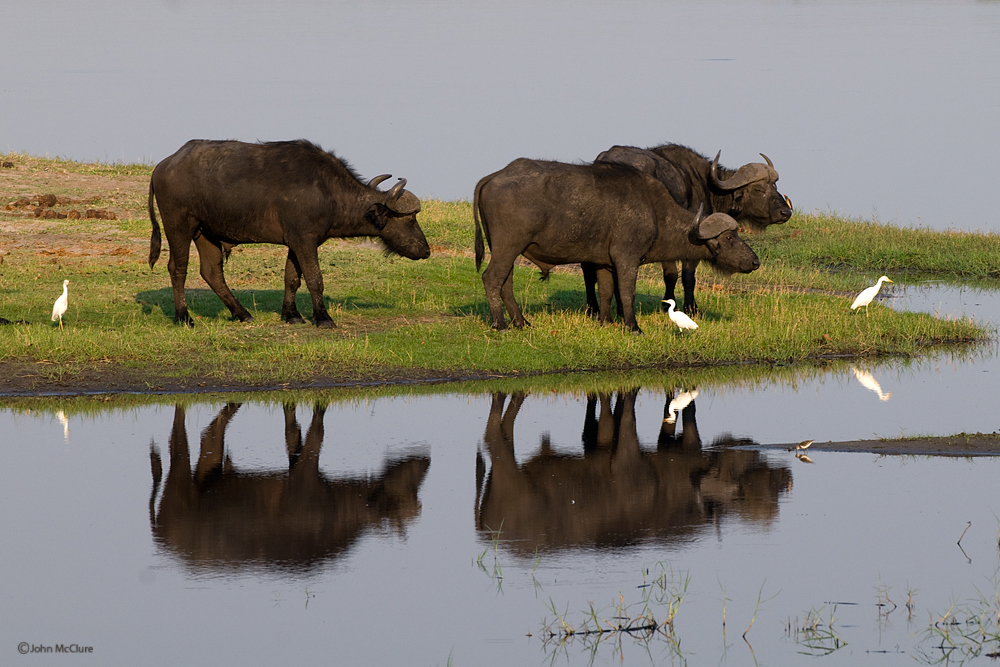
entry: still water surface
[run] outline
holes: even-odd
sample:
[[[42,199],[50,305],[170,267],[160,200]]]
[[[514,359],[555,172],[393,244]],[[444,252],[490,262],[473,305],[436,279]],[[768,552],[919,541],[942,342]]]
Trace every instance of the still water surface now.
[[[781,188],[801,211],[829,210],[906,225],[1000,232],[1000,223],[986,194],[996,190],[993,163],[1000,147],[1000,2],[972,0],[668,2],[567,2],[560,0],[478,3],[444,0],[356,2],[352,0],[271,2],[260,0],[164,0],[160,2],[39,0],[4,4],[6,58],[0,59],[0,151],[17,150],[85,160],[160,161],[192,138],[258,140],[309,138],[349,159],[366,177],[392,171],[422,198],[470,199],[476,180],[520,156],[586,162],[614,144],[649,146],[677,141],[712,157],[721,148],[723,166],[735,167],[768,154],[781,174]]]
[[[231,405],[221,396],[107,412],[0,411],[0,525],[5,617],[0,627],[0,653],[15,661],[17,644],[94,646],[94,654],[74,658],[83,664],[265,664],[296,661],[419,665],[600,664],[791,664],[803,661],[804,637],[788,631],[817,611],[846,644],[824,659],[827,664],[907,664],[940,656],[923,631],[954,604],[959,611],[979,611],[978,594],[994,598],[999,564],[1000,500],[995,491],[1000,460],[813,452],[810,464],[775,446],[811,438],[821,442],[913,433],[928,435],[997,430],[995,412],[981,409],[998,372],[995,353],[968,360],[941,354],[906,366],[836,365],[755,383],[708,386],[670,423],[666,391],[623,386],[594,394],[492,394],[487,384],[469,395],[451,393],[362,400],[331,393],[317,403],[283,407],[280,394]],[[639,615],[644,587],[661,575],[668,591],[689,583],[674,625],[679,649],[664,638],[543,641],[544,627],[560,628],[551,605],[571,624],[582,625],[591,602],[603,618],[616,616],[616,603]],[[62,664],[66,656],[37,655],[32,664]],[[889,400],[858,380],[869,372]],[[653,603],[651,613],[661,620],[667,607]]]

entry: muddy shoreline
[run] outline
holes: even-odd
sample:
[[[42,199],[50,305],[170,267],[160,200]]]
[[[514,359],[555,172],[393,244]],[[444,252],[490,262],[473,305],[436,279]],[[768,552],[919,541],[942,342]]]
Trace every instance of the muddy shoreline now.
[[[894,439],[861,440],[834,442],[813,442],[806,451],[795,451],[796,443],[770,444],[739,448],[761,451],[785,451],[790,456],[795,456],[807,463],[815,463],[824,452],[866,453],[886,455],[937,456],[961,457],[1000,456],[1000,432],[988,433],[961,434],[941,437],[925,437]]]

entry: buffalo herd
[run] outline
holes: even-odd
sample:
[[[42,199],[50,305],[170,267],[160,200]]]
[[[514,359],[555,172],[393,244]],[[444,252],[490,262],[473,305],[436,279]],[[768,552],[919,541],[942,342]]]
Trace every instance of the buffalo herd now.
[[[513,296],[513,269],[519,255],[539,266],[544,277],[556,265],[582,265],[589,314],[610,322],[613,296],[626,328],[641,334],[635,315],[636,279],[641,264],[661,263],[665,286],[664,302],[673,299],[680,261],[686,313],[698,312],[694,291],[696,266],[703,261],[722,273],[751,272],[760,266],[759,259],[738,233],[741,224],[755,232],[792,217],[791,201],[777,191],[778,174],[769,159],[730,170],[686,147],[670,143],[647,149],[617,145],[597,156],[592,164],[571,164],[520,158],[477,182],[473,199],[476,270],[480,270],[488,244],[492,256],[482,276],[493,328],[506,329],[505,309],[515,327],[529,325]],[[312,299],[313,321],[320,327],[335,327],[325,305],[317,248],[330,238],[365,237],[380,239],[385,252],[416,260],[430,256],[430,247],[416,219],[421,204],[402,178],[386,191],[377,187],[389,174],[364,181],[341,159],[306,140],[257,143],[192,140],[154,167],[149,187],[148,211],[152,225],[149,260],[152,269],[161,251],[161,232],[155,209],[159,210],[170,251],[168,269],[174,295],[174,322],[191,325],[184,289],[192,241],[198,251],[201,276],[240,322],[253,319],[225,282],[223,266],[233,247],[243,243],[269,243],[287,246],[281,319],[293,324],[305,322],[294,302],[303,277]]]

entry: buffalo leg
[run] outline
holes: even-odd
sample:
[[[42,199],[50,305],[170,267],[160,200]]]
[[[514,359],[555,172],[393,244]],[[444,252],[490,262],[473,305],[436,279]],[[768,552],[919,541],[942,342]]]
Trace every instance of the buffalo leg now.
[[[305,320],[301,315],[297,309],[296,302],[296,294],[301,284],[302,270],[294,253],[289,249],[286,261],[284,280],[285,284],[282,311],[282,319],[291,324],[304,324]]]
[[[695,272],[698,265],[698,260],[685,260],[682,264],[682,269],[681,278],[684,291],[684,302],[683,311],[689,314],[694,314],[699,312],[696,300],[694,295],[695,279]]]
[[[190,239],[185,243],[173,243],[168,235],[168,241],[170,248],[168,267],[173,291],[175,308],[174,321],[178,324],[184,323],[192,327],[194,323],[188,312],[185,293],[185,283],[189,260],[190,246]]]
[[[513,289],[513,267],[516,256],[510,257],[494,254],[489,264],[483,273],[482,278],[493,323],[493,327],[498,330],[505,330],[507,326],[504,314],[504,306],[511,316],[513,326],[522,327],[528,324],[514,298]]]
[[[665,288],[664,296],[661,302],[661,310],[666,313],[669,309],[669,305],[664,302],[668,300],[674,300],[676,305],[675,292],[675,288],[678,277],[677,265],[675,261],[662,262],[663,277]]]
[[[234,296],[225,281],[223,270],[223,260],[224,256],[222,246],[201,235],[194,240],[199,254],[201,276],[227,307],[235,318],[244,323],[253,319],[249,312],[242,306]]]
[[[584,279],[587,304],[586,309],[586,315],[593,318],[597,318],[601,312],[597,292],[595,288],[598,281],[598,270],[595,264],[586,262],[581,264]],[[601,293],[603,296],[603,289]]]
[[[309,242],[298,244],[294,247],[289,246],[290,254],[294,253],[297,259],[299,268],[304,278],[312,300],[314,322],[318,327],[331,328],[336,326],[329,314],[324,303],[324,286],[322,274],[320,270],[318,256],[318,244],[314,245]],[[286,279],[287,277],[287,261],[286,263]]]
[[[598,293],[600,298],[599,313],[599,320],[602,324],[606,324],[612,320],[611,309],[612,296],[617,296],[618,291],[616,277],[614,271],[608,268],[603,267],[595,270],[598,287]],[[618,308],[621,309],[621,301],[619,295],[618,302]]]
[[[635,298],[638,268],[638,264],[629,263],[616,266],[615,270],[619,283],[619,287],[625,325],[629,327],[633,333],[639,334],[643,333],[638,325],[635,313]]]
[[[520,328],[530,326],[530,324],[525,318],[521,309],[518,305],[514,296],[513,287],[513,269],[503,284],[501,290],[501,297],[508,311],[511,315],[511,322],[514,327]]]

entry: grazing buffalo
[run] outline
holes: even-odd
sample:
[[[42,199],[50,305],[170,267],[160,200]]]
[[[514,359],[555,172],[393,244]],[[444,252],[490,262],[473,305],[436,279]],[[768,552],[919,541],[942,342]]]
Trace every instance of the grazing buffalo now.
[[[576,165],[519,158],[501,170],[479,180],[474,195],[475,242],[477,271],[484,257],[483,232],[492,253],[491,261],[482,275],[494,328],[505,330],[504,305],[516,327],[528,324],[513,297],[512,272],[518,254],[537,264],[546,275],[553,265],[588,262],[612,271],[619,279],[625,324],[640,334],[634,311],[635,284],[639,266],[644,263],[692,259],[708,261],[724,272],[748,272],[760,267],[755,253],[736,235],[737,223],[727,214],[694,215],[678,204],[659,180],[627,165],[612,163]],[[601,312],[602,322],[610,317],[610,290],[606,289],[608,307]]]
[[[621,146],[615,146],[599,155],[596,161],[608,161],[628,164],[659,179],[679,204],[692,212],[703,206],[706,213],[725,212],[754,231],[763,231],[768,225],[785,223],[792,215],[791,201],[779,193],[776,187],[778,175],[769,159],[762,155],[767,164],[751,163],[741,166],[737,171],[718,166],[720,153],[711,161],[689,148],[675,144],[667,144],[649,149]],[[682,281],[684,292],[684,312],[693,313],[698,310],[694,294],[696,260],[683,261]],[[665,290],[664,300],[673,299],[677,276],[677,264],[672,261],[663,263]],[[589,312],[596,315],[598,305],[594,290],[594,267],[584,266]]]
[[[175,322],[193,323],[188,313],[184,290],[191,241],[198,249],[202,277],[239,321],[252,320],[250,313],[236,300],[224,279],[223,262],[233,246],[243,243],[270,243],[288,246],[282,318],[291,324],[305,322],[295,306],[295,294],[304,276],[312,301],[314,322],[321,327],[334,327],[323,300],[323,280],[318,261],[318,246],[330,238],[379,237],[386,251],[412,259],[426,259],[431,251],[415,217],[421,206],[416,196],[404,189],[404,178],[388,191],[379,191],[376,186],[390,175],[379,176],[365,184],[349,166],[330,153],[305,140],[251,144],[234,141],[193,140],[155,166],[151,179],[147,204],[152,226],[149,262],[151,269],[160,255],[161,236],[153,205],[158,204],[170,250],[169,269],[175,300]]]

